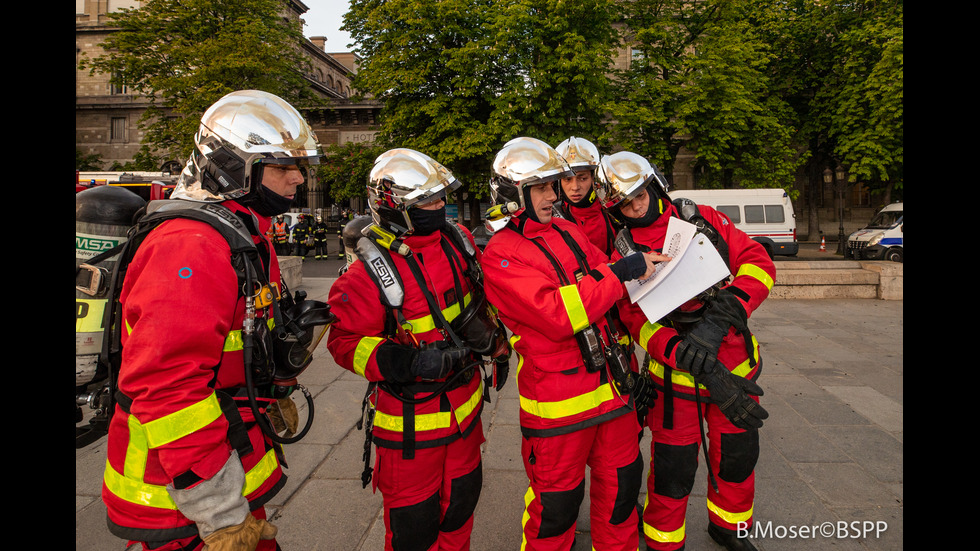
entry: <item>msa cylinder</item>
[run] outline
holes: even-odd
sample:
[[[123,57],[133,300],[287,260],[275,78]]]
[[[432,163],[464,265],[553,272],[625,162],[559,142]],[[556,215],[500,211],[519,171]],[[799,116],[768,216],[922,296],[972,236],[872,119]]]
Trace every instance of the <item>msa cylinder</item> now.
[[[135,213],[147,203],[133,192],[124,189],[103,185],[84,190],[76,194],[76,270],[90,259],[126,241],[128,230],[132,224]],[[76,388],[105,378],[107,373],[101,373],[97,360],[102,348],[103,326],[103,314],[108,299],[104,294],[97,292],[99,275],[95,272],[88,292],[76,288]],[[111,274],[118,257],[112,257],[100,263],[98,268],[106,268],[100,274]]]

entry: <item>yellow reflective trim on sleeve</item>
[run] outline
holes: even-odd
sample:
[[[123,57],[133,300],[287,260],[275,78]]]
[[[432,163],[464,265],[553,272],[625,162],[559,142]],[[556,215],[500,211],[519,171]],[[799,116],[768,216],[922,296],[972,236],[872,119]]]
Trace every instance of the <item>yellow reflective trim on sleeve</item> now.
[[[757,266],[750,264],[744,264],[739,269],[735,277],[745,275],[756,279],[766,286],[767,289],[771,290],[774,284],[773,278],[769,276],[769,274]]]
[[[177,508],[165,486],[146,483],[142,481],[142,472],[137,476],[118,473],[107,460],[104,476],[106,487],[112,494],[126,501],[146,506],[162,509],[176,510]],[[278,465],[274,449],[270,449],[256,465],[246,473],[246,479],[241,495],[246,496],[255,491],[274,473]]]
[[[385,339],[378,337],[364,337],[358,342],[353,359],[353,369],[355,373],[364,377],[367,365],[373,352]]]
[[[689,372],[673,369],[671,372],[671,380],[673,384],[694,388],[694,378]],[[751,361],[747,359],[730,371],[734,374],[744,378],[752,371]],[[656,360],[651,359],[649,365],[649,370],[653,376],[662,380],[665,372],[664,365]],[[756,363],[759,359],[759,343],[753,334],[752,339]],[[706,388],[702,385],[697,385],[701,390]]]
[[[657,542],[664,543],[677,543],[684,540],[686,533],[686,519],[684,523],[679,529],[672,531],[667,531],[659,530],[645,522],[643,524],[643,531],[645,536]]]
[[[76,298],[76,333],[92,333],[97,332],[101,333],[103,329],[102,325],[105,307],[108,301],[104,299],[82,299]],[[84,304],[84,308],[80,306]]]
[[[752,518],[754,507],[750,507],[747,511],[741,512],[733,512],[725,511],[715,504],[714,504],[709,497],[707,500],[707,506],[708,510],[721,518],[726,522],[730,524],[737,524],[740,522],[746,522]]]
[[[559,419],[582,413],[598,407],[610,399],[614,399],[616,395],[610,383],[606,383],[594,390],[578,396],[554,402],[541,402],[520,396],[520,403],[521,409],[534,416],[546,419]]]
[[[401,325],[408,331],[416,333],[423,333],[434,330],[436,327],[434,318],[430,315],[429,315],[407,321]],[[461,308],[458,301],[442,310],[443,317],[448,323],[453,320],[461,313]],[[468,292],[463,299],[463,303],[464,307],[470,303],[472,297]]]
[[[638,343],[644,350],[647,350],[649,342],[657,332],[665,327],[660,324],[647,321],[642,326],[640,332]]]
[[[572,329],[573,333],[577,333],[588,327],[589,323],[587,313],[576,285],[565,285],[559,289]]]

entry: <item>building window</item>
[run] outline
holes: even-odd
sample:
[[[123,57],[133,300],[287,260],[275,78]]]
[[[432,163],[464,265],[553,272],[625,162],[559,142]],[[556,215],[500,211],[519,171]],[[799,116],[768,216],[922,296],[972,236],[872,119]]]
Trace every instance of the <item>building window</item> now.
[[[111,117],[110,134],[110,141],[115,142],[126,142],[126,117]]]
[[[125,80],[120,73],[115,73],[113,76],[112,82],[110,82],[110,95],[116,95],[129,94],[128,86],[125,84]]]

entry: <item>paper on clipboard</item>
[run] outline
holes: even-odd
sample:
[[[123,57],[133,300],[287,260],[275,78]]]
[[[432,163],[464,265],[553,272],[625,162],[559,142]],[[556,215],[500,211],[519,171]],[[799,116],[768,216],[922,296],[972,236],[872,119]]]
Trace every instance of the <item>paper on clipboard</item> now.
[[[649,321],[656,322],[675,309],[708,288],[731,275],[726,264],[708,238],[697,231],[694,225],[673,217],[669,221],[665,239],[663,253],[673,259],[668,262],[659,264],[656,273],[646,280],[626,282],[631,301],[638,304]]]

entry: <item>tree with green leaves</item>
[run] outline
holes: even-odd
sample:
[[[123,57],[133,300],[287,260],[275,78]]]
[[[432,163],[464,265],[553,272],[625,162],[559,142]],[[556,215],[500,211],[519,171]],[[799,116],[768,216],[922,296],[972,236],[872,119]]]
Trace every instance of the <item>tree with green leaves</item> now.
[[[349,142],[342,145],[329,146],[325,148],[324,153],[328,161],[318,168],[317,176],[319,184],[332,199],[337,202],[356,197],[364,197],[366,193],[366,184],[375,159],[385,150],[379,145],[360,142]]]
[[[600,131],[615,37],[611,27],[611,0],[528,0],[503,2],[492,0],[445,0],[438,2],[420,2],[416,0],[352,0],[343,28],[350,32],[362,61],[353,86],[384,102],[378,141],[388,147],[406,147],[422,151],[446,166],[460,179],[472,200],[488,194],[486,182],[493,157],[508,139],[523,135],[538,137],[554,145],[571,134],[594,138]]]
[[[682,146],[694,152],[699,187],[789,187],[800,159],[791,141],[795,133],[789,111],[778,96],[772,96],[768,63],[774,54],[744,15],[752,9],[752,2],[716,0],[693,2],[683,0],[639,0],[622,3],[621,19],[624,42],[631,46],[631,67],[616,74],[616,93],[608,108],[615,122],[606,135],[615,146],[637,152],[659,165],[669,177]]]
[[[104,54],[80,61],[81,68],[108,74],[113,84],[126,86],[145,97],[151,103],[139,122],[145,131],[141,152],[144,157],[187,158],[202,114],[213,103],[229,92],[244,89],[258,89],[278,95],[291,102],[308,101],[313,99],[304,75],[307,62],[301,53],[302,30],[282,17],[284,6],[282,0],[149,0],[137,9],[124,9],[109,14],[112,30],[103,44]]]
[[[514,2],[498,2],[490,24],[494,32],[491,49],[500,65],[499,74],[507,75],[496,97],[492,123],[505,141],[518,136],[532,136],[554,145],[573,135],[596,141],[603,131],[610,88],[609,76],[618,39],[611,18],[618,4],[611,0],[525,0]]]

